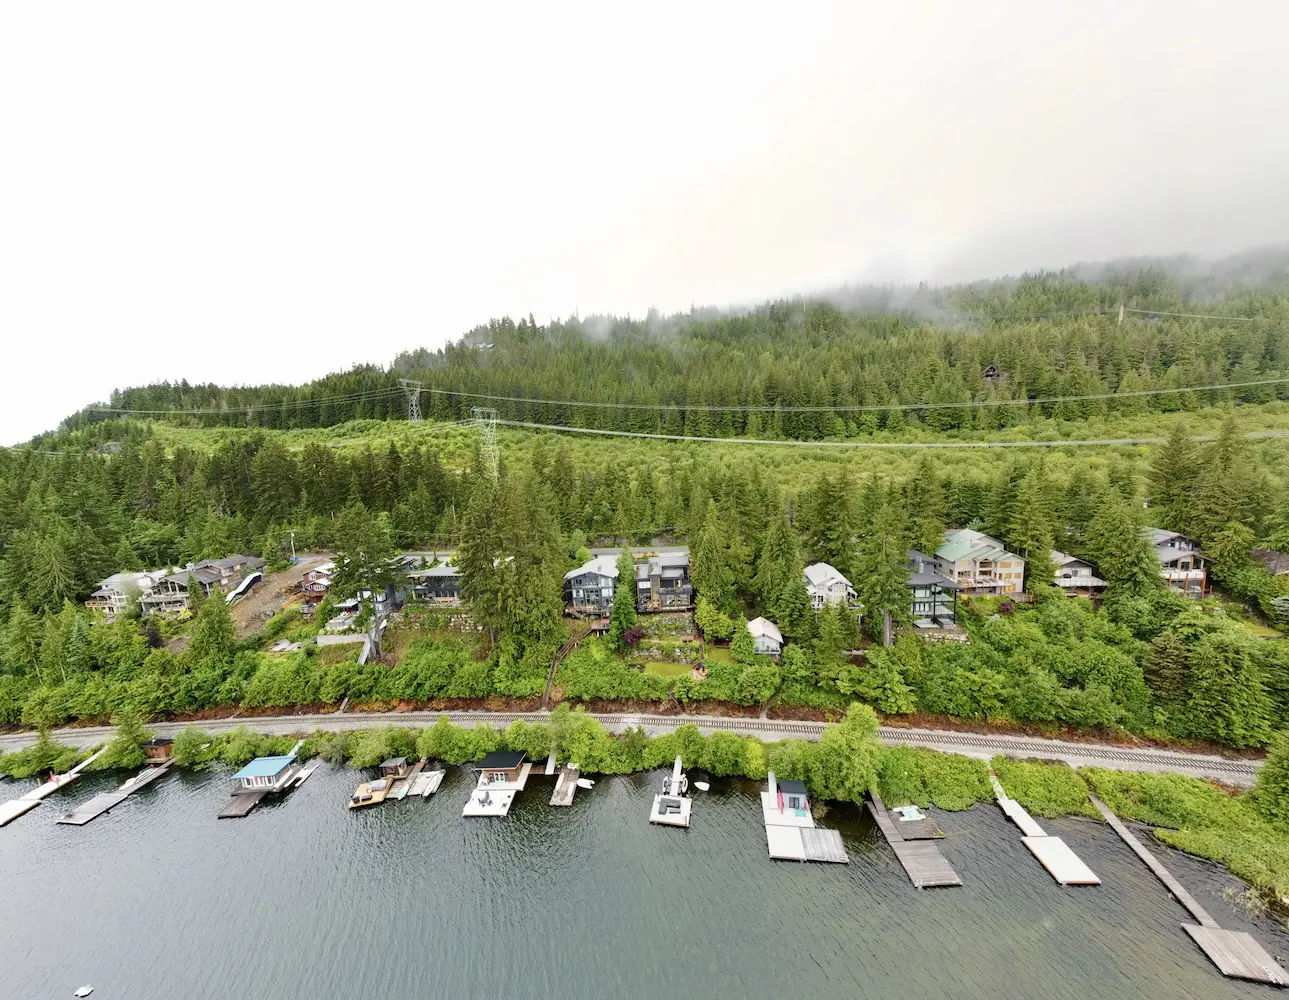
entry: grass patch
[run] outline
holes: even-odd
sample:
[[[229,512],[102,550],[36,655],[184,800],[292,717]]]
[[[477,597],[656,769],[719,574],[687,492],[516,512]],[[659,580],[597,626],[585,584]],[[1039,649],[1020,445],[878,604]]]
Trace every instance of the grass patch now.
[[[1031,814],[1042,817],[1077,815],[1099,818],[1100,814],[1089,801],[1087,784],[1078,772],[1066,765],[1015,761],[998,755],[990,764],[1008,796],[1020,802]]]
[[[1241,626],[1251,635],[1258,638],[1276,639],[1285,637],[1280,631],[1259,622],[1246,619],[1240,621]]]
[[[1084,768],[1081,773],[1093,790],[1117,815],[1156,827],[1155,836],[1161,841],[1180,850],[1221,863],[1237,876],[1260,890],[1282,898],[1289,895],[1289,831],[1271,824],[1257,814],[1246,794],[1234,796],[1206,782],[1176,774],[1160,775],[1113,771],[1099,768]]]
[[[973,758],[919,748],[899,747],[881,747],[877,752],[876,762],[879,793],[888,805],[915,804],[924,808],[931,805],[950,811],[965,810],[978,803],[993,801],[994,797],[985,764]]]
[[[736,663],[729,647],[724,647],[706,646],[703,658],[705,662],[732,664]]]
[[[632,663],[633,666],[643,667],[645,673],[663,677],[671,677],[688,676],[692,668],[691,664],[662,661],[645,661],[638,663]]]

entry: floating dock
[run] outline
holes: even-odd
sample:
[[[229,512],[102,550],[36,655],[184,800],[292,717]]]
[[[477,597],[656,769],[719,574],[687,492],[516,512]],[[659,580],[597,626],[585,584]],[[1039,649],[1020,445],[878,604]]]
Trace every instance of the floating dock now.
[[[48,796],[74,782],[79,777],[81,770],[105,751],[101,749],[63,775],[56,775],[21,796],[0,805],[0,827],[34,809]]]
[[[891,819],[881,798],[875,794],[870,793],[870,800],[866,806],[915,887],[920,888],[962,886],[961,879],[944,858],[935,844],[929,840],[905,840],[899,830],[896,822]]]
[[[497,816],[506,816],[517,794],[524,789],[533,765],[524,761],[525,754],[521,752],[494,751],[486,755],[474,768],[480,774],[476,788],[463,809],[462,815],[466,817]]]
[[[396,801],[400,801],[408,795],[424,767],[426,762],[421,759],[410,769],[406,775],[395,780],[386,798]]]
[[[834,830],[816,828],[803,783],[794,781],[777,782],[775,775],[771,771],[768,776],[768,790],[760,793],[762,811],[770,857],[775,859],[843,863],[850,863],[840,833]]]
[[[692,805],[692,801],[688,795],[688,779],[682,772],[682,759],[677,755],[670,778],[664,779],[664,792],[654,797],[649,819],[650,823],[688,828],[690,824]]]
[[[304,741],[300,739],[287,755],[254,758],[233,776],[233,780],[241,783],[232,790],[230,802],[217,814],[217,818],[240,818],[246,816],[269,794],[282,792],[300,783],[312,773],[312,768],[305,768],[295,759]]]
[[[157,766],[147,768],[121,785],[116,791],[100,793],[57,819],[56,823],[83,826],[122,802],[135,792],[149,784],[167,772],[170,766],[168,762]]]
[[[248,792],[232,795],[230,801],[217,815],[217,818],[240,818],[249,814],[270,792],[266,791]]]
[[[580,775],[579,769],[574,765],[565,765],[559,769],[559,775],[550,802],[551,806],[567,807],[572,805],[573,799],[578,787],[577,782]]]
[[[1189,911],[1198,924],[1181,924],[1183,929],[1224,976],[1279,986],[1289,985],[1289,975],[1263,947],[1248,933],[1223,929],[1217,923],[1151,853],[1095,795],[1090,800],[1118,835],[1165,886],[1176,900]]]
[[[1057,882],[1063,885],[1100,885],[1102,880],[1058,837],[1048,836],[1041,826],[1032,818],[1020,803],[1008,796],[995,775],[991,773],[990,777],[999,806],[1023,833],[1022,842]]]
[[[434,770],[420,773],[416,778],[409,793],[412,796],[419,796],[423,798],[427,798],[439,789],[445,775],[445,770]]]

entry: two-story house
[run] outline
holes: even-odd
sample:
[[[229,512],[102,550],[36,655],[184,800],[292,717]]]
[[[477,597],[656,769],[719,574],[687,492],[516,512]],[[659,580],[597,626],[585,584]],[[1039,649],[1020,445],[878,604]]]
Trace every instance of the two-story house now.
[[[617,555],[604,554],[595,556],[587,563],[565,574],[565,605],[570,612],[582,614],[607,614],[611,608],[615,589],[618,583]]]
[[[248,575],[261,571],[266,562],[259,557],[247,555],[235,555],[224,559],[204,561],[173,572],[157,580],[151,589],[139,599],[144,614],[175,614],[191,608],[194,589],[199,587],[203,596],[207,596],[217,587],[226,592],[232,592]]]
[[[756,653],[776,657],[781,654],[784,643],[783,637],[777,626],[763,617],[758,617],[747,622],[746,628],[753,638],[754,649]]]
[[[1054,583],[1067,594],[1076,595],[1092,596],[1105,589],[1107,583],[1095,575],[1095,569],[1089,562],[1057,550],[1052,550],[1050,556],[1055,568]]]
[[[1007,550],[1000,540],[971,529],[963,528],[946,531],[944,543],[931,555],[918,553],[927,567],[958,586],[961,592],[972,595],[1016,595],[1023,591],[1025,560],[1020,556]]]
[[[958,594],[962,589],[958,584],[940,574],[921,552],[909,552],[910,559],[909,574],[906,585],[910,593],[911,613],[915,630],[920,634],[953,633],[953,638],[961,631],[956,624],[957,600]]]
[[[86,608],[102,612],[110,623],[124,613],[131,598],[139,599],[153,588],[156,582],[164,576],[164,570],[153,572],[124,572],[115,574],[100,582],[98,587],[85,602]]]
[[[857,594],[852,584],[843,574],[828,563],[816,562],[805,567],[803,574],[810,600],[812,609],[819,612],[826,604],[853,607],[857,602]]]
[[[641,560],[636,563],[635,578],[638,611],[677,611],[689,609],[693,604],[693,590],[689,574],[689,551],[687,547],[674,547],[655,551],[633,552],[633,558]]]
[[[461,605],[462,575],[461,570],[448,559],[435,565],[409,569],[406,574],[413,596],[418,599],[428,601],[441,606],[455,607]]]
[[[1201,551],[1198,542],[1177,532],[1149,527],[1147,534],[1159,563],[1161,576],[1170,588],[1197,601],[1208,593],[1207,578],[1208,559]]]

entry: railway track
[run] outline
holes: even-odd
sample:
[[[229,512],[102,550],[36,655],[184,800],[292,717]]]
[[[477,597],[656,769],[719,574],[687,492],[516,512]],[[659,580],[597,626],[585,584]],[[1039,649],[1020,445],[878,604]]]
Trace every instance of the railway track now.
[[[1092,764],[1142,771],[1179,772],[1251,785],[1261,762],[1228,759],[1211,755],[1013,736],[881,727],[877,735],[884,744],[903,744],[977,756],[999,755],[1062,760],[1077,766]],[[318,729],[338,731],[381,725],[427,726],[444,714],[456,725],[472,726],[481,722],[501,728],[515,721],[545,722],[550,714],[545,712],[408,712],[400,713],[340,713],[211,720],[199,724],[210,733],[226,732],[243,725],[275,735]],[[823,723],[731,717],[588,713],[612,732],[638,726],[653,734],[671,731],[680,724],[693,723],[703,732],[727,731],[774,740],[786,738],[818,740],[825,728]],[[57,740],[86,748],[111,738],[111,727],[67,728],[55,733]],[[0,749],[11,750],[34,743],[35,733],[0,735]],[[185,723],[157,723],[150,727],[158,736],[174,736]]]

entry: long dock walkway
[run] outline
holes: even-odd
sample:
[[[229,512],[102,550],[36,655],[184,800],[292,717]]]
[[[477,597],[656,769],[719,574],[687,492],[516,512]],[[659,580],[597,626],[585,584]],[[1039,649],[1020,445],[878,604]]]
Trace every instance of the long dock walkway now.
[[[962,886],[961,879],[940,852],[938,846],[931,840],[906,841],[899,831],[898,826],[890,817],[884,804],[878,795],[871,793],[867,807],[885,838],[916,888]]]
[[[1223,929],[1130,831],[1108,807],[1095,796],[1091,796],[1091,801],[1118,835],[1198,923],[1180,925],[1224,976],[1281,986],[1289,985],[1289,975],[1249,933]]]
[[[117,790],[96,795],[59,818],[56,823],[83,826],[122,802],[130,796],[167,772],[171,765],[167,762],[144,770],[121,785]]]
[[[57,775],[21,796],[0,805],[0,827],[36,808],[44,798],[74,782],[79,776],[81,771],[105,750],[101,749],[63,775]]]

